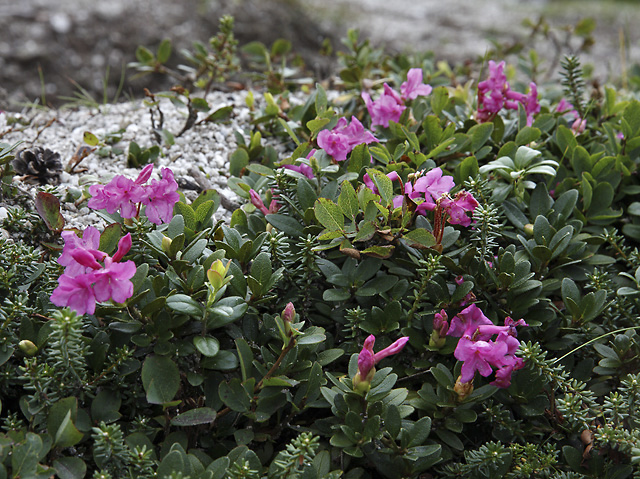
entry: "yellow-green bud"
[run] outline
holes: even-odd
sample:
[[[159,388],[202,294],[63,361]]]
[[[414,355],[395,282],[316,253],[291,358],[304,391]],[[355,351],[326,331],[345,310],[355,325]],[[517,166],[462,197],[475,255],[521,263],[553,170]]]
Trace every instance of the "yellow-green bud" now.
[[[169,254],[171,245],[172,243],[172,239],[168,237],[164,236],[163,236],[161,244],[162,249],[165,253]]]
[[[33,356],[37,353],[38,349],[37,347],[32,341],[28,340],[21,340],[18,345],[20,350],[25,354],[28,356]]]
[[[527,235],[529,236],[533,236],[534,232],[534,225],[529,223],[524,226],[524,230]]]
[[[207,272],[207,277],[211,285],[216,292],[222,288],[226,284],[225,277],[229,269],[231,262],[231,260],[228,261],[226,265],[220,260],[215,260]]]

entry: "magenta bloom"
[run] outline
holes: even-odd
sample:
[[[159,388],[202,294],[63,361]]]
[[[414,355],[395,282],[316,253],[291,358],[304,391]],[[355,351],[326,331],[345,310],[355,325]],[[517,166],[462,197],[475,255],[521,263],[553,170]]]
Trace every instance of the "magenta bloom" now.
[[[166,168],[162,168],[162,180],[152,180],[150,185],[144,186],[144,196],[141,198],[141,202],[146,205],[145,213],[149,220],[154,224],[169,223],[173,215],[173,210],[175,203],[179,201],[179,196],[177,192],[178,186],[171,169]]]
[[[446,197],[442,197],[440,204],[449,217],[448,220],[450,224],[459,224],[466,227],[471,224],[471,217],[466,214],[468,212],[472,213],[478,205],[478,203],[472,195],[466,191],[460,191],[453,199]]]
[[[79,274],[83,274],[87,271],[87,267],[79,263],[74,258],[72,253],[76,250],[85,250],[91,253],[96,260],[101,260],[106,254],[98,250],[100,241],[100,233],[95,227],[89,226],[84,230],[82,238],[78,237],[74,231],[63,231],[61,235],[65,242],[61,256],[57,260],[60,265],[65,266],[65,274],[73,277]]]
[[[50,298],[51,302],[59,307],[63,307],[67,306],[81,315],[86,313],[93,314],[95,311],[95,304],[96,300],[94,290],[91,285],[94,279],[93,274],[83,274],[73,277],[66,274],[62,274],[59,279],[59,285],[53,292]]]
[[[322,130],[318,135],[317,140],[318,146],[337,161],[345,161],[348,153],[353,149],[346,134],[344,134],[339,132],[326,130]]]
[[[345,161],[348,153],[352,151],[355,146],[363,143],[368,144],[379,140],[370,132],[366,130],[358,119],[352,116],[350,124],[345,117],[339,119],[335,127],[331,130],[322,130],[318,135],[317,140],[318,146],[337,161]]]
[[[370,95],[365,92],[361,94],[372,120],[371,127],[378,125],[388,128],[390,121],[398,122],[403,112],[406,108],[400,95],[385,83],[383,93],[376,101],[372,101]]]
[[[411,68],[407,74],[407,81],[401,84],[401,88],[402,98],[405,100],[412,100],[420,96],[426,96],[430,94],[432,90],[432,86],[423,83],[423,72],[421,68]]]
[[[370,335],[365,340],[363,347],[358,357],[358,371],[354,380],[354,386],[359,386],[362,382],[366,382],[367,386],[369,381],[373,378],[374,366],[381,360],[391,355],[396,354],[402,350],[409,339],[408,337],[402,337],[387,347],[377,353],[373,354],[373,348],[375,341],[375,335]]]
[[[65,240],[65,246],[62,254],[58,261],[66,267],[65,272],[59,279],[59,285],[53,292],[50,299],[57,306],[62,307],[66,306],[74,310],[79,314],[94,314],[96,301],[105,301],[111,298],[120,304],[133,295],[133,285],[130,280],[136,272],[136,267],[133,261],[118,263],[130,249],[132,245],[131,235],[127,234],[119,240],[117,250],[113,258],[98,249],[100,238],[99,232],[94,227],[87,227],[81,240],[73,232],[63,232],[62,235]]]
[[[418,205],[418,210],[422,215],[427,210],[434,210],[436,206],[436,201],[449,192],[455,185],[453,177],[444,175],[442,169],[438,168],[434,168],[416,180],[414,184],[407,182],[405,185],[405,193],[410,199],[423,198],[426,200]]]
[[[136,267],[134,261],[127,261],[124,263],[119,263],[113,262],[112,258],[107,257],[104,263],[104,267],[94,273],[95,281],[94,289],[95,293],[95,297],[97,301],[105,301],[112,299],[118,303],[123,303],[133,295],[133,285],[130,279],[136,274]]]
[[[467,383],[473,379],[476,371],[485,377],[489,376],[493,371],[492,364],[498,364],[504,357],[507,352],[507,345],[503,342],[473,341],[464,335],[459,341],[453,355],[459,360],[463,362],[461,373],[460,382]]]
[[[308,178],[311,179],[315,178],[315,175],[313,173],[313,169],[309,165],[302,163],[298,165],[283,165],[284,168],[290,170],[295,171],[302,174]]]
[[[464,337],[462,336],[472,337],[480,325],[486,325],[495,326],[474,303],[453,317],[447,335],[451,336]]]
[[[279,209],[279,204],[274,198],[271,202],[269,208],[266,207],[261,198],[259,194],[255,190],[251,189],[249,191],[251,203],[265,215],[276,213]]]
[[[137,216],[137,204],[141,202],[145,194],[144,189],[137,183],[121,175],[117,175],[107,185],[93,185],[89,188],[89,192],[94,196],[88,201],[88,206],[93,209],[106,209],[108,213],[112,214],[119,210],[122,218],[133,218]]]

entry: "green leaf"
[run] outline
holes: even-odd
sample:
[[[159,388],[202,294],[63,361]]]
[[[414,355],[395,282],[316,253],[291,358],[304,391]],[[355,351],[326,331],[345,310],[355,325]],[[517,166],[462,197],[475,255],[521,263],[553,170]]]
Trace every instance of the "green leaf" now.
[[[330,200],[326,198],[318,198],[314,205],[314,211],[317,219],[328,231],[343,231],[344,227],[344,216],[340,207]]]
[[[403,239],[407,240],[411,245],[418,245],[427,248],[432,246],[436,244],[435,238],[432,233],[423,228],[417,228],[403,235]]]
[[[433,89],[431,96],[431,107],[436,115],[440,115],[443,110],[448,106],[449,102],[449,94],[447,88],[443,86]]]
[[[13,478],[20,478],[35,477],[36,468],[43,446],[43,441],[37,434],[28,432],[24,441],[12,447],[11,463]]]
[[[324,89],[320,83],[316,83],[315,107],[317,114],[322,114],[327,108],[327,97],[326,93]]]
[[[378,170],[372,169],[366,169],[369,176],[377,188],[381,197],[382,202],[383,206],[387,207],[393,205],[393,184],[391,179],[386,175]]]
[[[535,141],[539,139],[541,135],[541,131],[537,128],[526,126],[520,130],[517,135],[515,141],[518,146],[526,145]]]
[[[233,378],[228,383],[224,381],[220,383],[218,390],[219,395],[224,404],[234,411],[241,412],[247,412],[251,406],[251,399],[242,384],[239,378]]]
[[[193,339],[193,343],[197,350],[202,354],[207,357],[213,357],[217,355],[220,349],[220,345],[219,341],[215,338],[210,336],[195,336]]]
[[[328,124],[331,120],[328,118],[319,118],[317,119],[311,120],[306,123],[306,127],[310,130],[311,134],[314,135],[316,134]]]
[[[184,294],[175,294],[167,298],[166,303],[168,307],[177,312],[198,317],[202,317],[204,310],[204,306],[192,299],[191,297]]]
[[[174,206],[175,212],[183,217],[184,225],[191,230],[195,230],[196,226],[196,218],[195,213],[192,207],[182,202],[177,202]]]
[[[265,216],[267,221],[278,230],[282,231],[288,236],[297,238],[302,236],[303,231],[303,227],[298,220],[288,215],[280,214],[269,214]]]
[[[147,48],[143,46],[138,46],[135,52],[136,59],[141,63],[146,64],[151,63],[155,58],[152,52]]]
[[[262,252],[254,259],[251,268],[250,273],[253,278],[261,284],[259,285],[265,286],[268,284],[272,274],[272,266],[270,258],[268,253]]]
[[[338,199],[338,205],[341,209],[343,214],[347,217],[351,219],[355,218],[359,212],[359,206],[357,196],[355,191],[353,187],[350,182],[344,181],[341,187],[341,191],[340,195]]]
[[[96,135],[86,130],[83,134],[83,141],[88,145],[94,147],[98,145],[99,144],[99,140]]]
[[[347,171],[352,172],[359,173],[362,168],[370,164],[371,155],[368,148],[367,144],[363,144],[357,145],[352,151],[349,157],[349,162],[347,166]]]
[[[207,223],[207,221],[211,219],[216,209],[216,205],[214,200],[207,200],[200,203],[195,211],[195,219],[197,224],[203,225]],[[216,191],[208,190],[213,192],[217,195]],[[195,225],[191,230],[196,228]]]
[[[229,160],[229,171],[231,175],[239,177],[242,173],[242,171],[249,163],[249,155],[247,151],[242,148],[238,148],[231,156]]]
[[[146,393],[147,401],[152,404],[163,404],[172,400],[178,391],[180,384],[180,372],[176,364],[168,356],[163,356],[151,355],[146,358],[142,368],[141,375],[144,389]]]
[[[253,354],[249,345],[246,340],[242,338],[237,338],[235,342],[240,364],[242,377],[243,382],[247,380],[251,371],[251,367],[253,360]]]
[[[486,143],[491,136],[494,128],[494,123],[483,123],[472,126],[467,133],[471,140],[471,151],[475,153],[477,151]]]
[[[55,445],[62,448],[73,446],[82,440],[83,434],[76,428],[71,419],[71,410],[68,410],[62,422],[55,433],[54,442]]]
[[[300,141],[295,133],[292,129],[290,125],[282,118],[278,118],[278,120],[280,124],[283,128],[289,135],[296,145],[298,146],[301,144]]]
[[[104,228],[103,232],[100,235],[99,250],[111,255],[116,251],[117,245],[122,235],[122,230],[121,226],[117,223],[113,223]]]
[[[162,64],[166,63],[169,59],[171,55],[172,48],[172,44],[171,40],[166,38],[167,39],[163,39],[158,48],[156,57],[158,62]]]
[[[108,389],[102,389],[95,397],[91,404],[91,418],[94,423],[104,422],[107,424],[117,421],[121,416],[119,409],[121,405],[121,398],[119,394]]]
[[[204,424],[210,424],[214,422],[216,418],[216,412],[213,408],[203,407],[189,410],[171,419],[171,424],[175,426],[180,426],[184,427],[193,426]]]
[[[39,215],[43,220],[49,230],[59,233],[64,229],[65,221],[60,211],[60,203],[57,197],[50,193],[42,192],[43,191],[37,193],[35,200],[36,209]]]
[[[86,465],[82,459],[78,457],[61,457],[53,462],[53,466],[57,474],[60,479],[82,479],[85,477],[87,469]]]
[[[401,426],[401,418],[400,413],[398,407],[394,405],[390,405],[387,409],[385,420],[384,423],[386,429],[394,440],[400,432]]]
[[[210,122],[220,122],[225,120],[229,118],[233,111],[233,106],[230,105],[219,108],[207,116],[203,121]],[[239,151],[246,151],[244,150],[236,150]]]

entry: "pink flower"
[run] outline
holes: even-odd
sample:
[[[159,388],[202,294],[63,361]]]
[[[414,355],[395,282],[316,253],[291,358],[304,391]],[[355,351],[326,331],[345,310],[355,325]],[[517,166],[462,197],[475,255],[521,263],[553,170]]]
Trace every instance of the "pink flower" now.
[[[311,179],[315,178],[315,175],[313,174],[313,170],[309,165],[302,163],[298,165],[283,165],[284,168],[290,170],[295,171],[302,174],[308,178]]]
[[[78,237],[74,231],[63,231],[61,235],[65,242],[61,256],[57,260],[60,265],[65,266],[65,274],[73,277],[79,274],[83,274],[87,271],[87,267],[83,266],[74,259],[72,252],[79,249],[89,251],[97,260],[101,260],[106,254],[98,250],[100,242],[100,232],[94,227],[90,226],[85,229],[81,239]]]
[[[145,194],[144,189],[137,183],[121,175],[117,175],[107,185],[93,185],[89,188],[89,192],[94,196],[88,201],[88,206],[93,209],[106,209],[108,213],[112,214],[119,210],[122,218],[133,218],[137,216],[137,204],[141,202]]]
[[[365,92],[361,94],[372,120],[371,126],[381,125],[386,129],[389,125],[389,121],[398,122],[403,112],[406,108],[403,103],[402,98],[390,87],[385,82],[383,92],[377,101],[372,101],[370,95]]]
[[[507,352],[507,345],[503,342],[489,342],[480,340],[474,341],[464,335],[459,341],[454,353],[455,358],[463,362],[460,381],[463,383],[471,382],[477,370],[482,376],[487,377],[493,372],[492,365],[497,363],[504,357]]]
[[[345,161],[348,153],[353,149],[346,134],[344,134],[339,132],[326,130],[322,130],[318,135],[317,140],[318,146],[337,161]]]
[[[162,180],[152,180],[150,185],[144,186],[144,195],[141,199],[141,202],[146,205],[145,213],[150,221],[155,224],[169,223],[173,215],[173,209],[175,204],[179,199],[179,195],[177,192],[178,186],[171,169],[166,168],[162,168]]]
[[[98,231],[92,227],[88,227],[80,240],[74,233],[68,232],[61,234],[65,240],[65,246],[62,254],[58,261],[66,266],[65,273],[60,276],[58,286],[53,292],[50,299],[56,306],[69,307],[79,314],[95,313],[95,301],[102,301],[112,299],[121,304],[133,295],[133,285],[130,280],[136,272],[136,267],[133,261],[118,263],[130,249],[132,244],[131,235],[127,234],[119,240],[117,250],[113,258],[98,249],[100,238]]]
[[[93,314],[95,311],[95,294],[92,285],[94,278],[92,274],[83,274],[73,277],[66,274],[62,274],[59,279],[59,285],[53,292],[50,298],[51,302],[59,307],[63,307],[67,306],[81,315],[86,313]]]
[[[375,341],[375,335],[370,335],[365,339],[363,347],[358,357],[358,370],[353,379],[354,390],[364,393],[370,388],[370,382],[375,374],[375,370],[374,366],[381,360],[391,355],[396,354],[402,350],[409,339],[408,337],[402,337],[387,347],[377,353],[373,354],[373,348]]]
[[[452,320],[447,335],[460,337],[465,336],[472,337],[480,325],[489,325],[494,326],[492,323],[474,303],[468,307],[456,315]]]
[[[472,195],[466,191],[461,191],[456,194],[455,198],[443,197],[440,202],[441,206],[448,215],[448,221],[452,224],[459,224],[466,227],[471,224],[471,217],[466,214],[468,212],[472,213],[478,205],[478,203]]]
[[[416,180],[414,184],[408,181],[405,185],[405,193],[411,199],[421,198],[424,196],[424,201],[418,205],[418,212],[422,214],[427,210],[432,211],[436,206],[436,201],[449,192],[455,185],[453,178],[450,176],[444,176],[441,168],[434,168]]]
[[[95,297],[97,301],[105,301],[112,299],[118,303],[123,303],[133,295],[133,285],[130,279],[136,274],[136,267],[134,261],[128,261],[124,263],[115,263],[112,258],[106,256],[104,263],[104,267],[94,273],[95,284],[94,285]]]
[[[331,130],[322,130],[318,135],[317,140],[318,146],[337,161],[345,161],[348,153],[352,151],[354,147],[360,144],[368,144],[379,141],[372,133],[366,130],[358,119],[352,116],[350,124],[345,117],[339,119],[335,127]]]
[[[249,194],[250,192],[250,197],[251,203],[265,215],[276,213],[279,209],[279,204],[274,198],[271,202],[269,208],[266,207],[261,198],[259,194],[254,190],[250,188]]]
[[[423,83],[423,72],[421,68],[411,68],[407,74],[407,81],[401,84],[401,88],[402,98],[405,100],[412,100],[420,96],[426,96],[430,94],[432,90],[432,86]]]

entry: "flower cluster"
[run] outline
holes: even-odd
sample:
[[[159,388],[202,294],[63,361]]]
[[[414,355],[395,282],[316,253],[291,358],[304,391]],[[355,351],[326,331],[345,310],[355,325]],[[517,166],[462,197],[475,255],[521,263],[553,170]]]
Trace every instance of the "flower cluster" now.
[[[96,301],[102,302],[111,299],[121,304],[133,295],[133,285],[130,279],[134,276],[136,269],[135,263],[130,260],[120,264],[120,261],[130,249],[132,244],[131,235],[127,234],[119,240],[117,250],[113,257],[99,250],[100,234],[96,228],[90,226],[86,228],[81,239],[73,231],[63,231],[61,234],[65,242],[62,254],[58,259],[58,263],[65,267],[65,272],[59,277],[59,285],[53,292],[50,298],[52,303],[60,307],[68,306],[79,314],[94,314]]]
[[[378,125],[387,128],[390,121],[398,122],[403,112],[406,108],[405,103],[406,100],[412,100],[420,96],[425,96],[430,94],[432,90],[431,86],[423,83],[423,73],[421,68],[413,68],[408,71],[407,80],[401,84],[401,94],[399,94],[386,83],[383,86],[383,92],[377,100],[373,101],[368,93],[364,92],[361,94],[372,120],[371,127]]]
[[[507,316],[503,326],[494,325],[474,303],[456,315],[451,321],[450,325],[446,326],[447,316],[443,309],[434,319],[434,328],[438,329],[439,334],[445,333],[449,336],[461,337],[454,352],[455,358],[463,362],[460,379],[460,383],[471,383],[477,370],[484,377],[491,375],[495,367],[496,372],[495,380],[489,384],[502,388],[510,387],[512,371],[524,368],[524,361],[514,355],[520,344],[517,338],[516,326],[527,326],[523,319],[516,321]],[[496,338],[492,339],[495,334]]]
[[[356,118],[352,116],[350,124],[344,116],[339,119],[337,125],[331,130],[322,130],[318,135],[317,140],[318,146],[337,161],[345,161],[348,153],[352,151],[355,146],[362,144],[368,144],[379,141],[370,131],[366,130],[360,121]]]
[[[134,181],[121,175],[116,175],[107,185],[93,185],[88,189],[92,196],[88,203],[89,207],[95,209],[106,209],[108,213],[112,214],[119,210],[121,218],[131,218],[138,217],[141,205],[146,205],[145,214],[152,223],[156,224],[167,223],[171,220],[175,203],[179,200],[178,189],[172,170],[163,167],[161,171],[162,178],[158,180],[152,180],[150,184],[144,184],[149,180],[154,166],[150,163],[141,172]]]
[[[527,114],[527,125],[531,125],[533,121],[533,114],[540,112],[540,105],[537,100],[537,85],[533,82],[530,83],[530,89],[528,94],[520,93],[512,90],[508,82],[504,73],[505,62],[503,61],[497,64],[493,61],[489,61],[489,75],[487,79],[478,83],[478,108],[477,117],[478,121],[483,122],[491,121],[503,108],[518,110],[518,103],[522,104]]]
[[[352,380],[354,390],[363,394],[367,392],[370,386],[370,383],[375,373],[375,365],[381,360],[391,355],[396,354],[402,350],[408,341],[409,337],[402,337],[387,347],[377,353],[372,352],[375,341],[375,335],[370,335],[365,340],[363,347],[358,357],[358,371]]]

